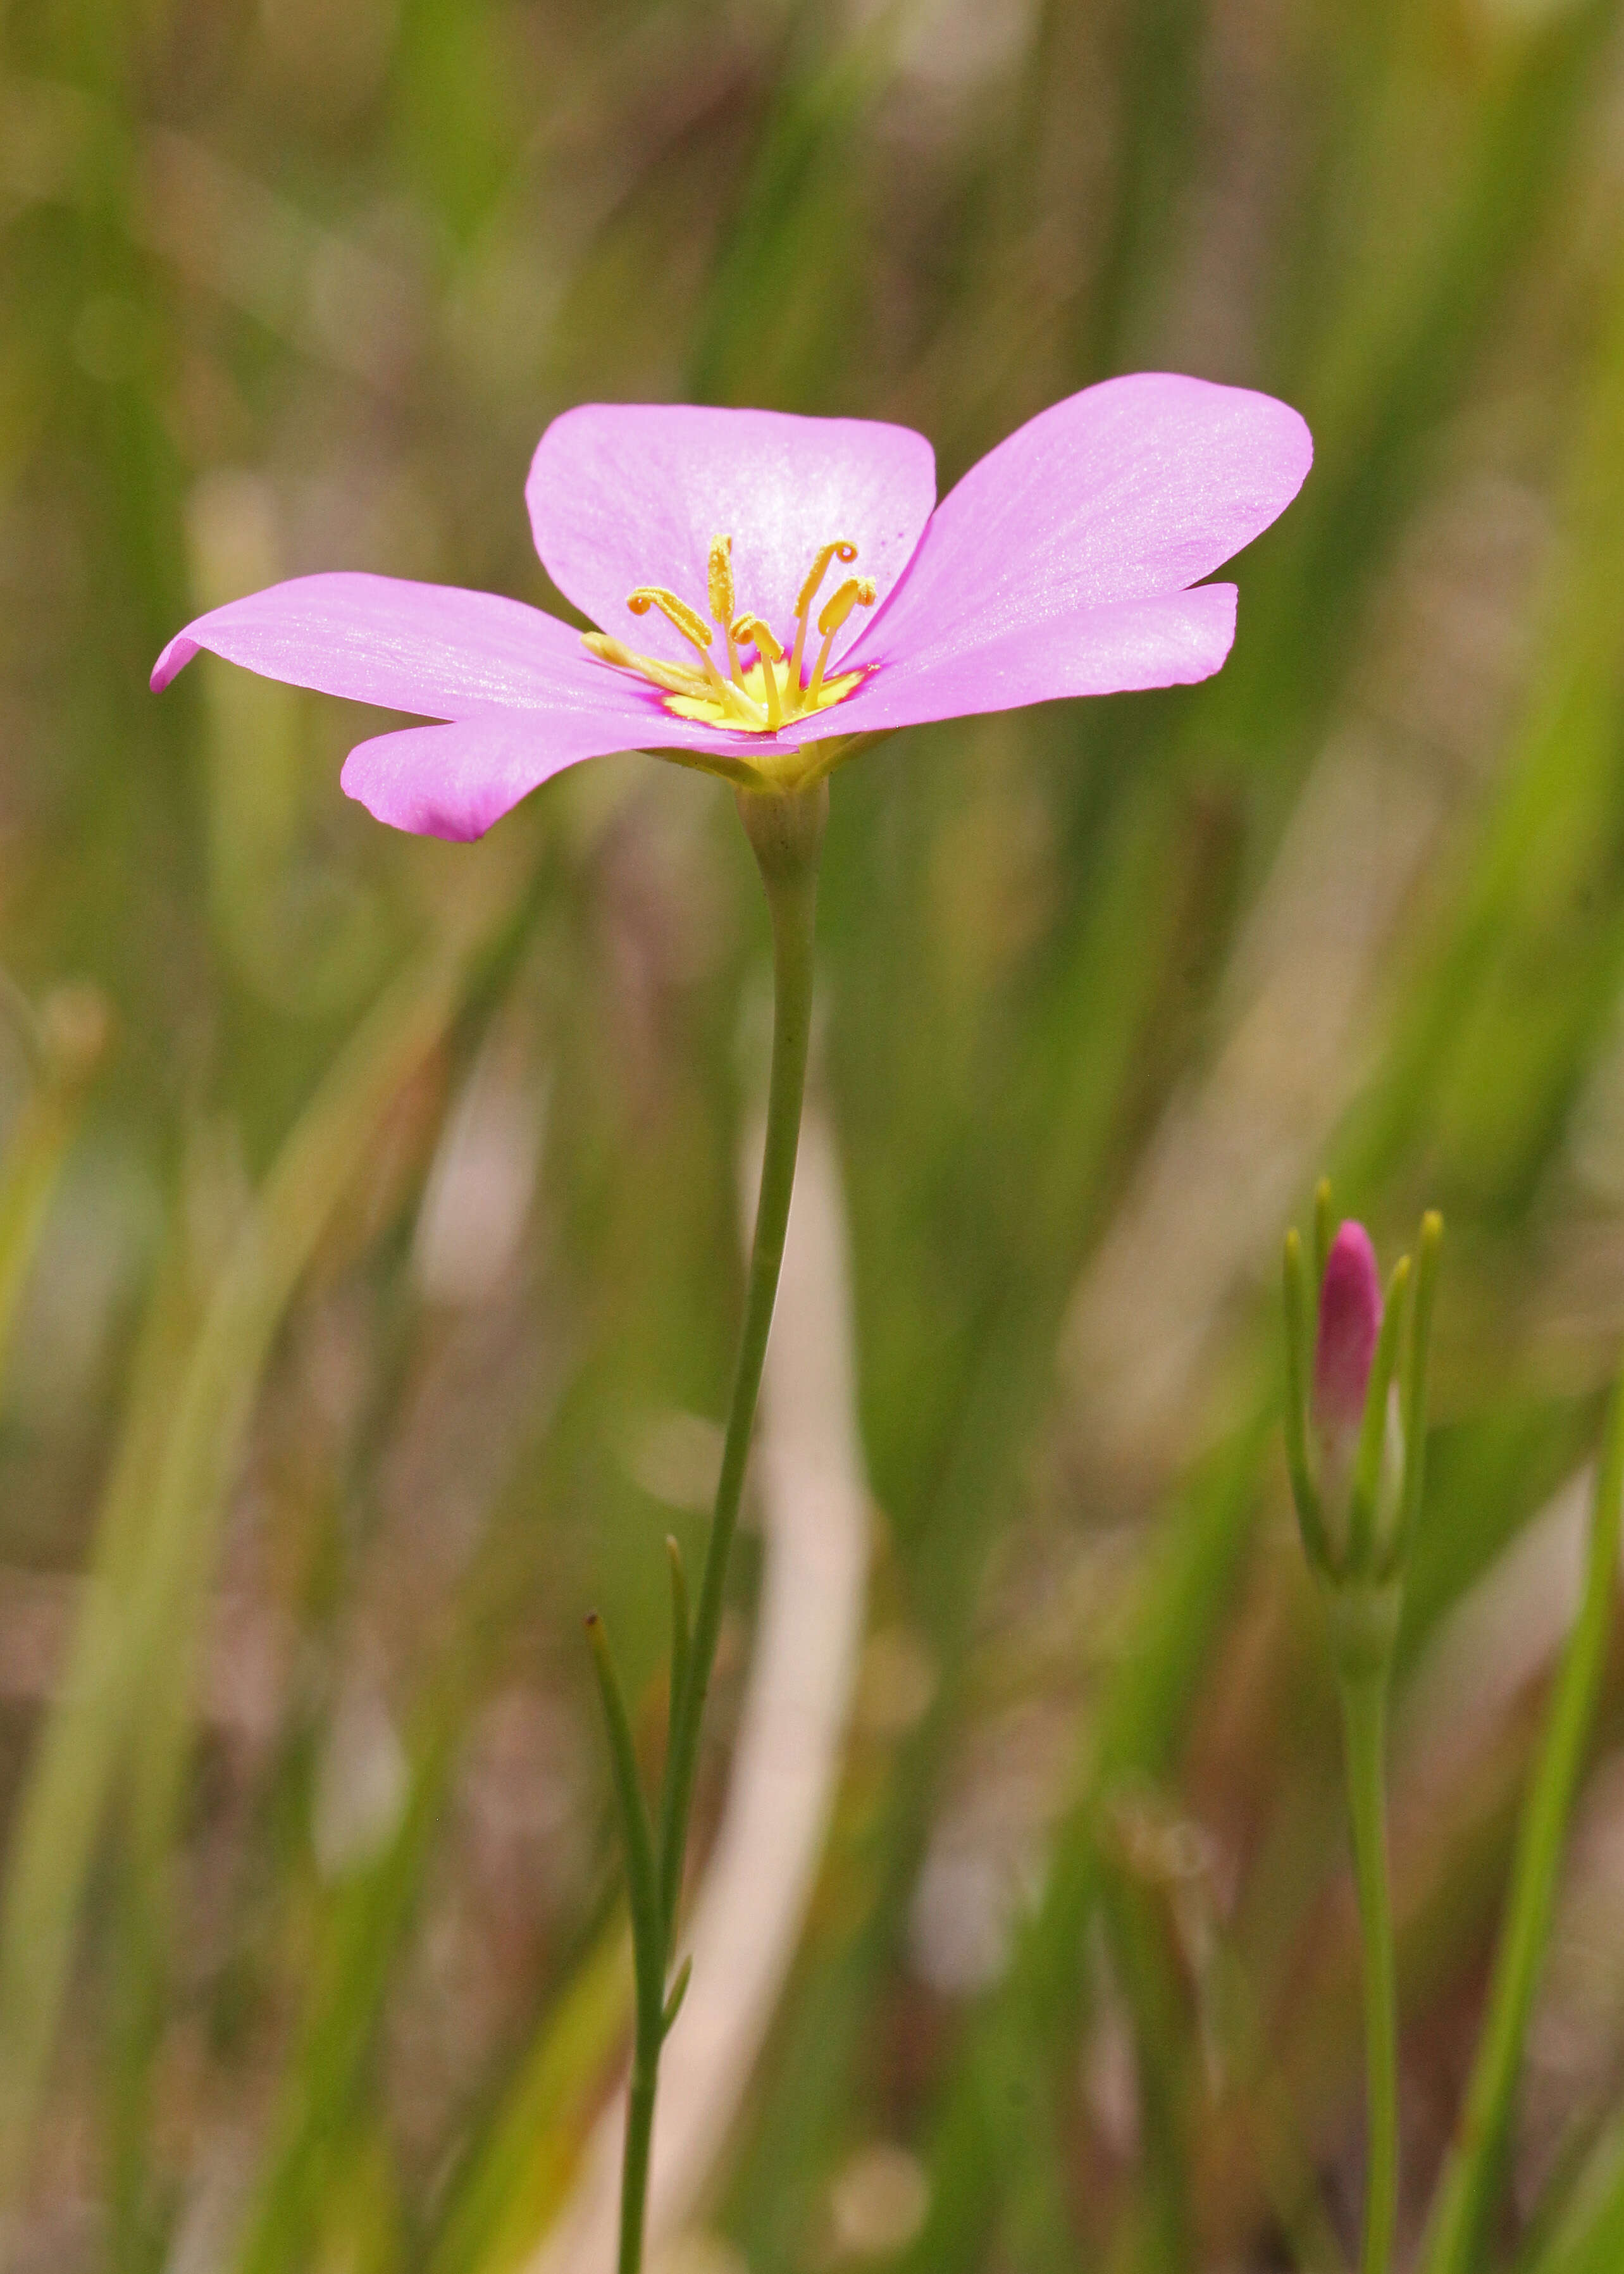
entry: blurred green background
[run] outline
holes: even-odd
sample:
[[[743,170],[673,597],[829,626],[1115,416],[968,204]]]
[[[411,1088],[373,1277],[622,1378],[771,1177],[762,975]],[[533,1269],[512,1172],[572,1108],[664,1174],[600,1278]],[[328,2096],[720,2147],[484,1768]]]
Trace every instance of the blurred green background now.
[[[1268,388],[1304,410],[1319,454],[1302,499],[1241,561],[1238,644],[1209,685],[910,732],[837,778],[827,848],[810,1161],[703,1787],[695,1898],[715,1932],[671,2056],[692,2059],[663,2263],[688,2274],[1332,2267],[1357,2226],[1362,2162],[1357,1957],[1330,1680],[1273,1427],[1278,1238],[1325,1166],[1392,1260],[1425,1204],[1448,1217],[1429,1492],[1409,1606],[1393,1754],[1407,2171],[1401,2232],[1413,2243],[1470,2060],[1519,1792],[1573,1594],[1584,1470],[1624,1321],[1624,52],[1601,0],[14,0],[0,15],[0,2248],[11,2269],[590,2274],[591,2129],[613,2093],[629,2001],[610,1798],[579,1619],[596,1602],[618,1636],[652,1763],[663,1728],[665,1534],[697,1544],[741,1292],[738,1187],[763,1088],[769,965],[760,892],[725,790],[632,754],[561,777],[472,849],[404,840],[342,798],[341,756],[378,720],[201,661],[161,701],[147,673],[189,614],[281,576],[342,566],[548,598],[521,497],[541,427],[580,399],[691,399],[900,419],[933,438],[944,483],[1045,403],[1112,372],[1157,366]],[[1624,1668],[1616,1664],[1578,1811],[1491,2258],[1533,2274],[1624,2265]]]

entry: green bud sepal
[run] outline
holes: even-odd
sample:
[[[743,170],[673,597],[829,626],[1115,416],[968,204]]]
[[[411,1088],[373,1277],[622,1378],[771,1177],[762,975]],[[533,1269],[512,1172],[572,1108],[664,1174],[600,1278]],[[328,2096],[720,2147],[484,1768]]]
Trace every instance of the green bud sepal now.
[[[1329,1186],[1322,1182],[1315,1196],[1314,1259],[1319,1276],[1318,1302],[1312,1309],[1304,1241],[1294,1227],[1284,1242],[1285,1447],[1293,1497],[1309,1563],[1328,1592],[1353,1590],[1372,1604],[1402,1586],[1423,1486],[1429,1350],[1442,1226],[1435,1211],[1422,1219],[1415,1261],[1403,1255],[1389,1277],[1384,1300],[1373,1275],[1373,1259],[1361,1226],[1345,1224],[1332,1237]],[[1369,1637],[1386,1621],[1350,1611],[1348,1624]]]

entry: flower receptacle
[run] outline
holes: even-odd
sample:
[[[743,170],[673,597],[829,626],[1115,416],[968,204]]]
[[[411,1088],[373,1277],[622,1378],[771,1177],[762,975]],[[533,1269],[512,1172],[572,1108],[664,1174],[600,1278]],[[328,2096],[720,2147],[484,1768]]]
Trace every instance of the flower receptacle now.
[[[1345,1682],[1380,1676],[1391,1663],[1402,1610],[1402,1582],[1395,1577],[1384,1581],[1346,1579],[1328,1585],[1325,1591],[1330,1644],[1339,1677]]]
[[[774,885],[816,874],[827,819],[829,799],[828,779],[820,779],[803,786],[784,789],[738,788],[736,799],[743,825],[770,891]]]

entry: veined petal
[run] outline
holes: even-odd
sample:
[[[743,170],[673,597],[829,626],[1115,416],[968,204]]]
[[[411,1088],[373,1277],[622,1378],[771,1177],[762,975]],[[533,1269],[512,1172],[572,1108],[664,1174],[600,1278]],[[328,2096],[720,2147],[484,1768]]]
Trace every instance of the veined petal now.
[[[538,785],[578,762],[628,746],[605,722],[583,715],[508,711],[441,724],[404,728],[371,738],[351,749],[341,774],[342,787],[377,818],[400,830],[463,842],[477,838]]]
[[[449,719],[500,708],[591,710],[617,707],[615,684],[583,651],[577,632],[538,608],[500,596],[367,574],[317,574],[270,587],[211,611],[185,628],[162,651],[151,679],[159,690],[202,648],[274,679],[392,709]]]
[[[850,660],[866,663],[936,654],[1074,621],[1083,610],[1174,594],[1206,576],[1267,526],[1297,493],[1312,463],[1312,441],[1303,419],[1285,404],[1260,394],[1172,374],[1142,374],[1112,380],[1080,392],[1035,417],[972,468],[936,511],[912,565],[889,605],[854,644]]]
[[[700,406],[581,405],[549,425],[534,456],[526,493],[538,552],[560,591],[606,631],[626,636],[628,595],[639,585],[662,584],[695,605],[704,602],[711,538],[733,536],[732,572],[740,606],[763,617],[788,645],[795,601],[818,547],[842,538],[857,547],[856,569],[874,581],[882,603],[913,555],[935,501],[935,452],[923,436],[891,424]],[[637,625],[637,645],[670,660],[692,660],[680,636],[652,613]],[[837,660],[861,631],[861,615],[850,621],[831,651]]]
[[[1098,695],[1199,681],[1219,670],[1229,652],[1235,632],[1237,587],[1220,583],[1159,599],[1082,608],[1045,624],[1041,636],[1007,631],[979,644],[967,637],[962,644],[933,644],[921,653],[907,652],[877,670],[866,683],[815,722],[824,734],[881,731],[949,718],[1000,711],[1065,697]]]

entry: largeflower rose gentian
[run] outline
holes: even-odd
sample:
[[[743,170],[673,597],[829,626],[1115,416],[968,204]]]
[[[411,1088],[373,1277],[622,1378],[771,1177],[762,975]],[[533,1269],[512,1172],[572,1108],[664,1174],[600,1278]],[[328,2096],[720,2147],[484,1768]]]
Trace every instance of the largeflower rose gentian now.
[[[584,405],[555,419],[536,450],[526,492],[537,549],[560,591],[600,629],[588,635],[513,599],[353,572],[298,577],[208,612],[169,643],[152,676],[160,689],[202,647],[278,680],[439,720],[365,741],[349,754],[342,787],[384,822],[456,840],[476,838],[539,783],[581,759],[628,748],[651,748],[751,787],[792,789],[828,772],[860,737],[925,721],[1078,696],[1198,681],[1219,669],[1234,638],[1235,586],[1199,583],[1269,524],[1299,489],[1312,456],[1304,422],[1273,397],[1184,376],[1146,374],[1104,381],[1041,412],[976,464],[937,508],[932,446],[891,424],[690,406]]]

